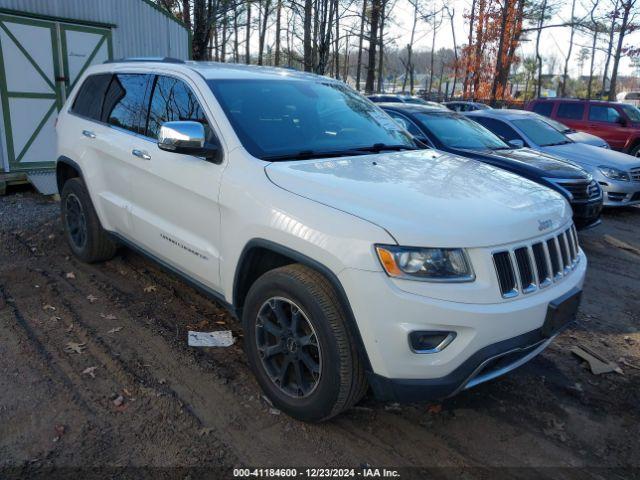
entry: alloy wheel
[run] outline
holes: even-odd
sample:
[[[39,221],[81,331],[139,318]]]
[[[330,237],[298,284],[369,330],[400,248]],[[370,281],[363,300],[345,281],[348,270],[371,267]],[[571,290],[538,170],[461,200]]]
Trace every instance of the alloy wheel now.
[[[85,246],[87,239],[87,225],[85,213],[81,203],[76,195],[71,193],[65,198],[65,217],[68,231],[72,242],[78,248],[82,248]]]
[[[306,314],[292,301],[281,297],[271,297],[261,307],[257,316],[255,337],[259,356],[263,366],[272,382],[284,393],[295,398],[303,398],[311,395],[319,384],[322,367],[322,354],[316,333]]]

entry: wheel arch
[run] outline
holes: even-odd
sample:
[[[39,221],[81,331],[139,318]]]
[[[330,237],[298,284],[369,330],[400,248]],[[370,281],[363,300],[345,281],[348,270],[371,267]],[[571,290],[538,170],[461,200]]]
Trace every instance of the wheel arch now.
[[[370,362],[352,309],[346,293],[337,275],[329,268],[320,262],[297,251],[283,245],[264,239],[256,238],[248,241],[239,257],[234,276],[232,303],[238,318],[242,319],[242,314],[245,298],[252,284],[262,275],[270,270],[291,264],[298,263],[306,266],[322,274],[330,283],[336,292],[341,306],[345,312],[348,328],[356,342],[356,347],[364,362],[367,371],[372,371]]]
[[[72,178],[79,178],[84,179],[80,166],[73,160],[65,156],[61,156],[57,159],[56,166],[56,179],[58,190],[61,193],[65,182]]]

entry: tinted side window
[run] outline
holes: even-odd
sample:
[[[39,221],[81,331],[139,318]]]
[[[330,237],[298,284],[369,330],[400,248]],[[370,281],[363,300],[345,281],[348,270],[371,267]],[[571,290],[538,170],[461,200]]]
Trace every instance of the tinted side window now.
[[[589,113],[589,120],[602,122],[615,123],[619,121],[620,115],[616,109],[612,107],[603,106],[599,106],[591,105]]]
[[[469,118],[479,123],[501,138],[507,142],[513,140],[524,140],[515,130],[508,125],[501,121],[489,118],[479,117],[474,116]]]
[[[112,74],[99,74],[88,76],[80,88],[71,108],[71,112],[95,120],[100,120],[101,116],[102,106],[106,91],[112,78]]]
[[[560,103],[557,112],[556,116],[559,118],[568,119],[572,119],[581,120],[583,117],[585,105],[580,103]]]
[[[107,123],[140,134],[144,133],[145,128],[144,121],[149,102],[148,102],[151,84],[152,75],[140,74],[116,74],[113,78],[107,91],[104,103],[102,115],[102,120]]]
[[[553,103],[549,102],[536,102],[533,108],[533,111],[541,115],[545,116],[550,117],[553,109]]]
[[[146,135],[153,138],[157,138],[161,125],[166,122],[173,121],[195,121],[203,124],[207,138],[211,137],[211,129],[204,113],[196,97],[188,86],[180,80],[164,76],[158,76],[155,85],[151,102],[151,106],[147,123],[147,131]]]

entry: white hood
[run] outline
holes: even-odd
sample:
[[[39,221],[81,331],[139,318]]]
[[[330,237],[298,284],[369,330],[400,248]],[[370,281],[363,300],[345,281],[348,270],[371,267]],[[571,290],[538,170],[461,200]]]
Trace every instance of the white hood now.
[[[473,247],[490,246],[523,240],[540,235],[540,222],[551,221],[552,228],[559,227],[571,218],[571,208],[561,195],[545,187],[508,172],[477,161],[430,150],[305,161],[271,163],[266,168],[267,175],[273,183],[291,192],[367,220],[387,230],[402,246]]]
[[[599,147],[604,147],[608,148],[609,146],[607,142],[601,138],[597,136],[585,132],[575,131],[567,134],[565,134],[575,142],[585,144],[591,145]]]
[[[567,143],[567,144],[545,147],[541,147],[542,151],[573,162],[579,165],[594,167],[603,165],[613,167],[625,171],[633,168],[640,167],[640,159],[624,153],[580,143]]]

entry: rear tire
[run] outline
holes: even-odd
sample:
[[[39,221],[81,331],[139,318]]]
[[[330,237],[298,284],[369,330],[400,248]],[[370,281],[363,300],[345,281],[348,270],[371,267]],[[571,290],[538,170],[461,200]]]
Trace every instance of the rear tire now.
[[[110,259],[115,255],[117,248],[116,242],[111,239],[101,225],[83,181],[79,178],[72,178],[65,182],[61,194],[61,216],[66,238],[70,248],[75,256],[84,262],[89,263],[104,261]]]
[[[300,420],[314,422],[326,420],[349,408],[359,401],[366,391],[367,385],[362,358],[357,350],[355,341],[346,324],[346,316],[334,289],[325,277],[311,268],[298,264],[294,264],[268,271],[254,283],[248,292],[243,313],[243,322],[245,329],[245,346],[250,364],[261,387],[274,406],[291,416]]]

